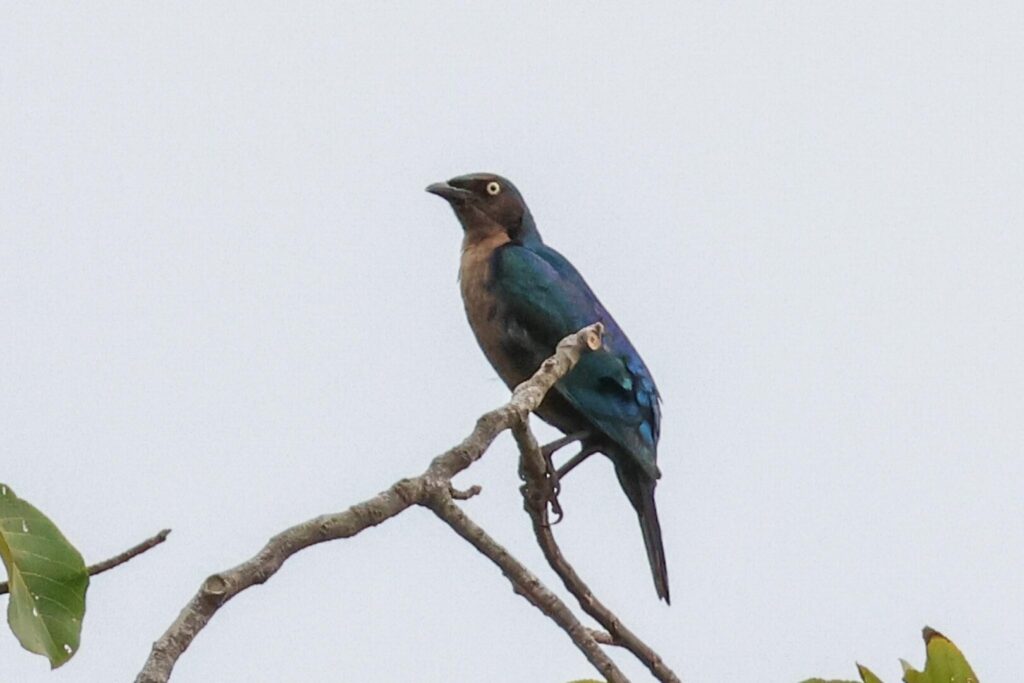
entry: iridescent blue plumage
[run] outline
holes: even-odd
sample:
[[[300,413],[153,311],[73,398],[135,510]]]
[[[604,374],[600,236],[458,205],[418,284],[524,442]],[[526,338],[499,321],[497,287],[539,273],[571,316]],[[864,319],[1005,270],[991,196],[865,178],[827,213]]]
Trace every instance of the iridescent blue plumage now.
[[[654,479],[658,476],[655,460],[660,418],[657,390],[647,368],[625,334],[572,265],[558,252],[538,242],[530,244],[509,243],[494,250],[491,288],[508,311],[505,317],[506,351],[523,359],[524,371],[533,372],[564,336],[596,321],[602,321],[606,327],[604,348],[583,357],[575,370],[555,386],[555,390],[579,410],[589,423],[616,442]]]
[[[619,480],[639,518],[659,598],[669,599],[666,565],[653,493],[660,473],[656,464],[660,422],[660,399],[652,375],[630,341],[569,260],[543,243],[532,217],[516,188],[502,177],[477,173],[427,188],[449,200],[465,230],[460,278],[467,316],[486,356],[510,388],[529,377],[563,337],[599,320],[605,324],[604,348],[585,355],[575,369],[555,386],[536,413],[566,434],[584,434],[581,440],[584,450],[603,452],[612,460]]]

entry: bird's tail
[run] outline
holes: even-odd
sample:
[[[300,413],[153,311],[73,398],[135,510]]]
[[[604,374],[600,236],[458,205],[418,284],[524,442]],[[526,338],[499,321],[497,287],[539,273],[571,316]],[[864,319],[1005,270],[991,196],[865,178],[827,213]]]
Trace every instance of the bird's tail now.
[[[637,513],[658,597],[670,605],[669,589],[666,560],[661,531],[654,496],[657,481],[638,469],[617,469],[620,482],[630,501]]]

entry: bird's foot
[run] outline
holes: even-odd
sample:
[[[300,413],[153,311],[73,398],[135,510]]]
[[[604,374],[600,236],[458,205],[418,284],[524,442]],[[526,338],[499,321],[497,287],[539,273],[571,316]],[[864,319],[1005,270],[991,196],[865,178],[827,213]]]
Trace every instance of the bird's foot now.
[[[544,489],[541,502],[544,507],[544,526],[552,526],[560,522],[565,515],[558,499],[561,487],[558,470],[553,461],[553,450],[548,450],[546,446],[542,451],[545,464]],[[548,517],[548,507],[557,518],[551,522]]]
[[[544,525],[549,527],[559,523],[564,517],[564,512],[558,499],[561,489],[561,477],[588,455],[595,452],[586,447],[582,450],[580,455],[574,456],[567,465],[560,469],[554,464],[553,457],[554,453],[565,446],[584,439],[591,434],[586,431],[581,431],[564,436],[542,447],[541,452],[545,465],[544,485],[545,489],[542,494],[544,511]],[[552,522],[548,517],[548,508],[555,517]]]

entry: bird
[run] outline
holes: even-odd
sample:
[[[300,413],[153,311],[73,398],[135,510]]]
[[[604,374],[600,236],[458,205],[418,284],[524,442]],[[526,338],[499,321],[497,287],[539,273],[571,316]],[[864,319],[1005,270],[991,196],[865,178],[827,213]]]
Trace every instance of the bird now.
[[[661,474],[656,461],[661,419],[661,399],[653,377],[634,346],[572,263],[542,240],[535,221],[520,191],[508,180],[493,173],[472,173],[429,185],[425,190],[448,201],[463,229],[459,277],[460,289],[468,322],[486,358],[510,390],[530,377],[564,337],[600,320],[605,328],[603,347],[583,356],[575,368],[552,388],[535,413],[566,436],[545,447],[545,458],[559,448],[578,441],[581,450],[558,471],[559,478],[593,453],[602,453],[611,460],[620,485],[637,514],[658,598],[670,604],[666,558],[655,501],[655,487]]]

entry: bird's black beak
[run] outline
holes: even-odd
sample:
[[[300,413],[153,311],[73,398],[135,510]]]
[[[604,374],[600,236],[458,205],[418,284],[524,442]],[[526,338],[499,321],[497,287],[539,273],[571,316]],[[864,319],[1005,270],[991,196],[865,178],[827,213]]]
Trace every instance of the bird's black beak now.
[[[427,192],[434,194],[441,197],[454,204],[461,204],[466,202],[474,196],[471,191],[453,186],[446,182],[439,182],[432,184],[425,188]]]

